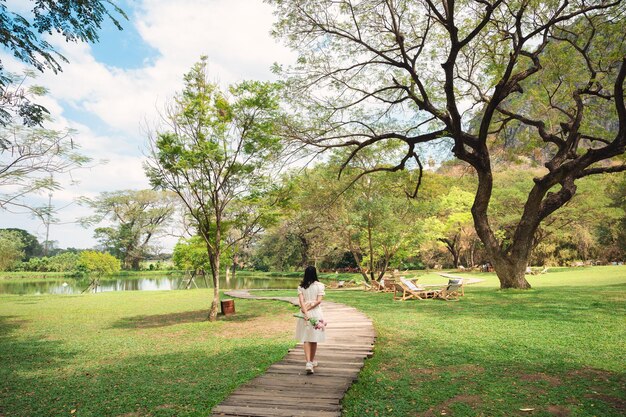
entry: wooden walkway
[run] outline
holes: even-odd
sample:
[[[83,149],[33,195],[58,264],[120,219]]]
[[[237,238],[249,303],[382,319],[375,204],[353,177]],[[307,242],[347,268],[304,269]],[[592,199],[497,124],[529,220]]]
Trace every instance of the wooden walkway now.
[[[354,308],[341,304],[323,301],[324,317],[329,323],[326,329],[326,342],[318,344],[316,359],[319,363],[313,375],[307,375],[304,370],[305,362],[302,343],[290,350],[283,360],[270,366],[266,373],[239,387],[224,401],[214,408],[212,416],[252,416],[275,417],[301,416],[322,417],[333,417],[341,415],[341,400],[347,390],[357,378],[366,358],[371,357],[375,338],[375,333],[371,320],[365,315]],[[240,298],[281,300],[297,305],[297,298],[279,297],[255,297],[246,290],[228,291],[228,296]]]

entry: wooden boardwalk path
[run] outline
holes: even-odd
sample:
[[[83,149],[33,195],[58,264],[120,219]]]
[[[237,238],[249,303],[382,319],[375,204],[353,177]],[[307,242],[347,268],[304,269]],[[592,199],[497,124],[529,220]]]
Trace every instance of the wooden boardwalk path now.
[[[329,323],[326,329],[326,342],[318,344],[316,359],[319,363],[313,375],[306,375],[304,368],[305,362],[302,343],[290,350],[283,360],[272,365],[266,373],[239,387],[225,400],[214,408],[212,416],[252,416],[275,417],[301,416],[322,417],[333,417],[341,415],[341,400],[347,390],[357,378],[366,358],[371,357],[375,338],[375,333],[371,320],[365,315],[354,308],[341,304],[323,301],[324,317]],[[281,300],[297,305],[297,298],[281,297],[255,297],[246,290],[228,291],[228,296],[240,298]]]

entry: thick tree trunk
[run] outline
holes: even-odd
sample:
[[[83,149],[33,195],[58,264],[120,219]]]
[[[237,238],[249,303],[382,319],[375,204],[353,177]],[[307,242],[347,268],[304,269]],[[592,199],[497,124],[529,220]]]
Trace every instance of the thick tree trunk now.
[[[529,289],[532,287],[525,278],[525,274],[528,258],[521,259],[519,258],[515,259],[509,258],[509,259],[494,257],[492,260],[496,273],[500,281],[500,289],[507,289],[511,288],[520,289]]]

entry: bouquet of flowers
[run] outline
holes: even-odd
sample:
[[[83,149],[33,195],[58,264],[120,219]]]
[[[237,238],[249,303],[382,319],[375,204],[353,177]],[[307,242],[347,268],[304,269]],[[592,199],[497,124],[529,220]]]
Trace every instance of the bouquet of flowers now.
[[[319,319],[310,317],[307,321],[307,325],[309,324],[313,325],[315,330],[320,330],[324,331],[327,324],[327,322],[322,319]],[[305,316],[302,314],[294,314],[294,317],[300,318],[304,320]]]

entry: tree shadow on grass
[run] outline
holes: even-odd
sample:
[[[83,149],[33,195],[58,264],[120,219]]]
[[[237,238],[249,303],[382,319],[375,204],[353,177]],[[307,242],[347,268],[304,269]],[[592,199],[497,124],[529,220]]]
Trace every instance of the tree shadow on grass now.
[[[123,329],[140,329],[164,327],[188,323],[195,323],[204,321],[208,321],[208,309],[155,315],[143,315],[123,318],[112,324],[110,328]],[[256,318],[260,314],[244,313],[237,313],[235,314],[226,316],[219,314],[218,321],[231,322],[242,322]]]
[[[84,417],[117,416],[205,416],[210,414],[210,410],[230,394],[235,388],[265,371],[268,366],[285,355],[289,346],[281,341],[254,341],[248,346],[240,346],[225,340],[220,346],[165,354],[149,354],[120,359],[112,364],[94,365],[86,372],[77,372],[57,377],[52,375],[41,375],[37,377],[21,376],[12,384],[19,388],[5,391],[7,406],[0,415],[22,416],[69,415],[76,409],[76,415]],[[28,392],[36,394],[28,397]]]
[[[75,352],[72,352],[63,347],[63,342],[48,339],[44,337],[16,337],[12,335],[29,322],[14,316],[0,316],[0,365],[0,375],[6,377],[11,374],[18,371],[28,371],[42,369],[61,367],[63,362],[75,356]]]
[[[28,322],[13,316],[0,316],[0,416],[26,416],[45,415],[47,414],[30,413],[14,407],[17,400],[15,393],[20,392],[21,401],[28,402],[37,396],[37,387],[30,382],[24,384],[25,375],[32,375],[40,372],[59,373],[68,361],[75,357],[75,352],[71,351],[60,341],[50,340],[43,337],[18,337],[14,334]]]
[[[197,310],[193,311],[189,311],[156,315],[142,315],[129,317],[125,317],[113,323],[110,328],[125,329],[153,328],[170,326],[179,324],[200,322],[206,320],[207,320],[207,310]]]

